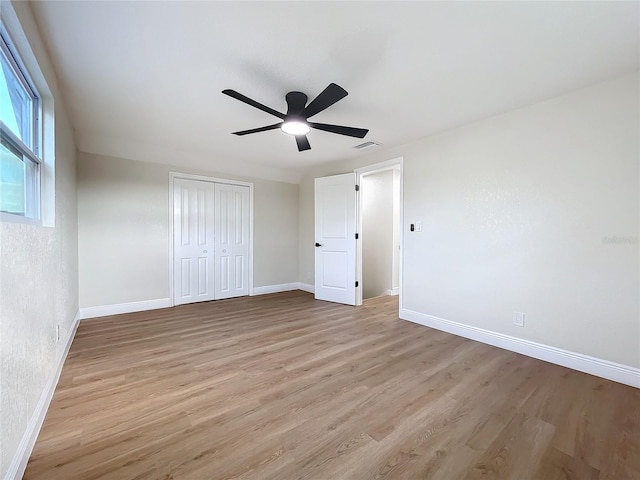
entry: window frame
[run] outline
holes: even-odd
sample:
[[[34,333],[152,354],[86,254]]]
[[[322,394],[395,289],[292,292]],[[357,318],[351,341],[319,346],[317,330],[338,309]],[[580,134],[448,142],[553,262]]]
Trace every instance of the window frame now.
[[[41,110],[42,106],[41,96],[31,80],[22,60],[19,54],[15,49],[6,28],[4,22],[0,22],[0,48],[15,76],[31,100],[31,109],[30,134],[33,149],[28,146],[0,119],[0,141],[7,149],[12,151],[24,163],[27,174],[25,174],[25,210],[24,214],[9,212],[0,210],[0,222],[41,224],[42,182],[42,173],[43,161],[41,152],[42,138]]]

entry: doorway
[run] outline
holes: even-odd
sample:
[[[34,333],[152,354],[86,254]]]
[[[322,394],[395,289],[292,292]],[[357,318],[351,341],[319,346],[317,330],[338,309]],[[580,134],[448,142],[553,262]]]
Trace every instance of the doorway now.
[[[373,172],[361,176],[360,190],[362,197],[362,278],[362,290],[363,300],[380,296],[397,294],[399,287],[399,172],[399,167],[391,169]]]
[[[358,290],[358,306],[366,299],[385,295],[401,295],[401,287],[402,201],[402,158],[392,160],[372,165],[356,170],[357,182],[360,187],[358,202],[358,230],[361,234],[361,240],[358,244],[357,261],[357,275],[361,282],[361,286]]]
[[[314,197],[315,243],[315,299],[360,306],[364,297],[365,281],[375,291],[379,290],[379,294],[399,295],[399,305],[402,306],[402,237],[403,214],[402,203],[403,177],[403,157],[357,169],[352,173],[316,178]],[[365,226],[377,224],[375,212],[382,207],[391,213],[387,215],[386,229],[379,236],[385,236],[383,259],[380,268],[368,260],[364,270],[365,276],[376,270],[384,271],[383,277],[384,289],[374,285],[374,280],[363,277],[363,245],[366,245],[368,255],[370,245],[376,251],[376,228],[363,234],[363,220]],[[385,183],[387,187],[382,203],[370,209],[374,216],[370,222],[366,217],[362,184],[367,189],[367,176],[372,180],[369,193],[377,183]],[[378,182],[376,175],[387,171],[390,182]],[[372,202],[377,204],[379,199],[374,194]]]
[[[170,238],[171,251],[170,272],[170,286],[172,302],[176,305],[243,296],[252,294],[252,211],[253,184],[193,175],[170,174],[170,197],[171,201]]]

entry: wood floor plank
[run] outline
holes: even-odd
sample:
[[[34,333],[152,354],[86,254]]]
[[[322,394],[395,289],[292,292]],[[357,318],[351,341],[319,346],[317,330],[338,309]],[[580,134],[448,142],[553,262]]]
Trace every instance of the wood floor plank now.
[[[601,479],[640,479],[640,390],[397,319],[397,297],[374,298],[357,308],[314,300],[307,292],[292,292],[180,306],[174,308],[100,318],[81,322],[24,478],[48,480],[206,480],[229,479],[259,480],[463,479],[488,478],[512,480]]]

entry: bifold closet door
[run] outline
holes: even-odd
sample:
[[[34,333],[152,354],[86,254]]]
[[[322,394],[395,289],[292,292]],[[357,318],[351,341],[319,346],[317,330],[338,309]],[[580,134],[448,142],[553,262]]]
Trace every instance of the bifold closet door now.
[[[174,301],[175,305],[211,300],[215,299],[214,275],[214,183],[176,178],[173,185],[173,208],[174,226],[173,230],[174,256]]]
[[[249,187],[243,186],[216,183],[214,199],[215,257],[215,271],[214,275],[215,293],[215,298],[220,299],[248,295],[250,220],[249,216],[250,212],[249,204],[250,198]]]

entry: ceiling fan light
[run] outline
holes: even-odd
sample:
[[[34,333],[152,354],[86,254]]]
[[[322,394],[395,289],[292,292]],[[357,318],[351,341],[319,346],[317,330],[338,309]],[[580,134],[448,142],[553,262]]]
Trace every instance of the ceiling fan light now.
[[[300,121],[286,121],[282,124],[281,129],[282,131],[287,134],[296,136],[301,135],[305,135],[309,133],[310,129],[309,125],[307,123]]]

